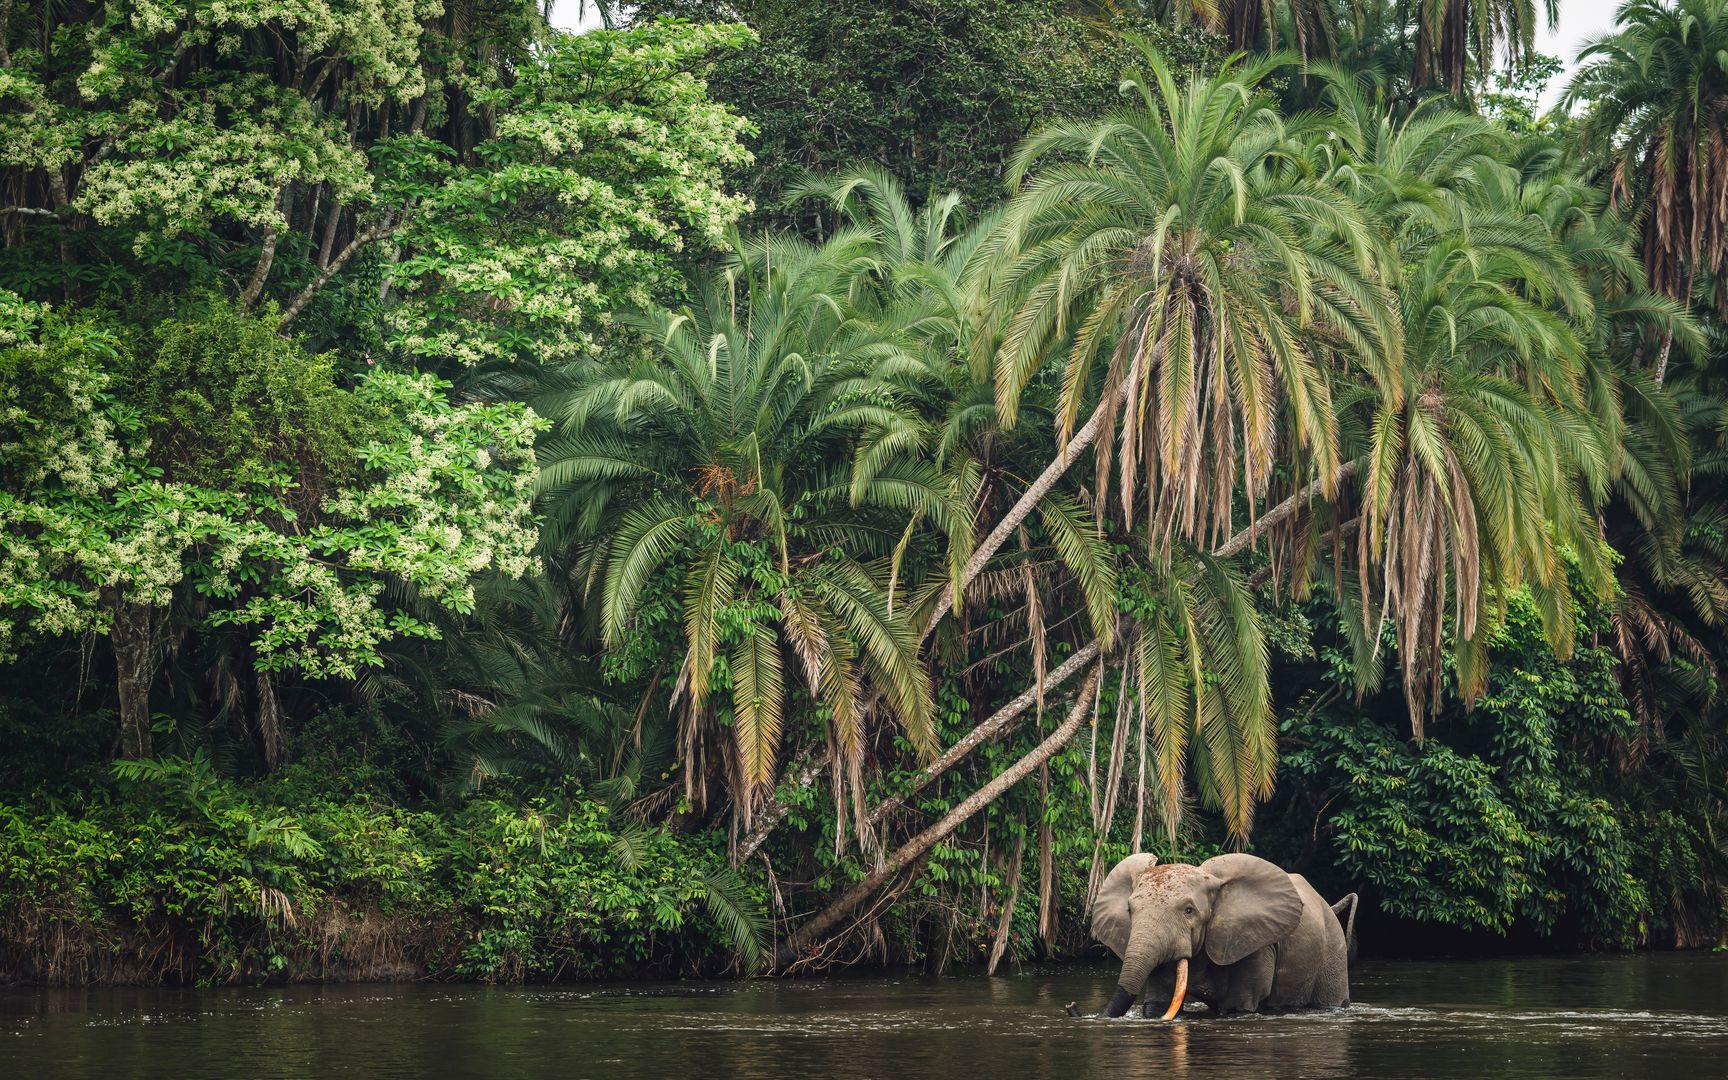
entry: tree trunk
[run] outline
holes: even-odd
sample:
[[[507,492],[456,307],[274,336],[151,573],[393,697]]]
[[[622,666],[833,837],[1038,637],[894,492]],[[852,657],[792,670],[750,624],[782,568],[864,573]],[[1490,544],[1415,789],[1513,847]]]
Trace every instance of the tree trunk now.
[[[1212,553],[1216,558],[1228,558],[1242,552],[1272,528],[1290,518],[1324,489],[1322,479],[1315,479],[1257,518],[1253,524],[1237,533]],[[1332,480],[1334,485],[1341,484],[1356,475],[1360,467],[1360,461],[1352,460],[1341,464]]]
[[[62,287],[64,299],[69,302],[76,298],[77,280],[72,273],[72,267],[75,261],[71,235],[71,222],[67,219],[71,208],[71,193],[61,166],[54,163],[46,168],[51,197],[58,217],[58,247],[63,279]]]
[[[260,255],[253,274],[241,298],[241,311],[250,311],[261,298],[273,261],[279,238],[279,230],[273,225],[265,228]]]
[[[389,235],[405,223],[407,216],[405,211],[401,217],[393,221],[388,213],[382,222],[358,231],[346,246],[328,263],[317,277],[300,291],[284,310],[278,325],[285,327],[299,315],[323,287],[338,273],[356,253],[368,245]]]
[[[1028,689],[975,727],[940,756],[918,772],[907,790],[887,798],[868,814],[866,821],[877,826],[889,814],[903,806],[906,801],[944,773],[984,741],[997,735],[1031,706],[1037,695],[1037,687]],[[1094,641],[1085,645],[1047,677],[1043,686],[1046,692],[1056,689],[1100,655],[1099,643]]]
[[[155,673],[161,609],[114,599],[110,604],[112,615],[111,642],[115,656],[121,725],[121,757],[134,760],[149,758],[153,752],[150,719],[149,696]]]
[[[319,242],[316,264],[321,271],[328,268],[334,251],[335,242],[343,213],[343,207],[332,194],[331,203]]]
[[[956,742],[940,757],[919,771],[906,791],[890,796],[866,815],[866,824],[874,826],[958,762],[985,740],[998,734],[1035,702],[1038,688],[1032,687],[1002,707]],[[792,808],[792,802],[780,800],[779,787],[806,788],[815,783],[829,762],[829,749],[825,746],[813,745],[788,765],[774,791],[755,813],[754,823],[739,843],[734,864],[740,864],[754,855]],[[1047,676],[1043,686],[1046,693],[1057,689],[1100,653],[1099,642],[1093,641],[1084,645],[1071,657]]]
[[[1025,520],[1078,458],[1079,454],[1096,440],[1107,419],[1106,414],[1115,404],[1114,400],[1101,403],[1082,427],[1075,431],[1068,442],[972,554],[961,573],[960,586],[962,590],[973,581],[1012,534]],[[927,639],[942,619],[954,608],[955,591],[951,584],[940,595],[936,605],[919,638],[920,643]]]
[[[938,821],[891,854],[878,869],[858,882],[822,911],[805,922],[780,946],[775,965],[784,970],[794,965],[800,956],[872,895],[884,883],[953,832],[960,825],[994,801],[1054,755],[1072,739],[1087,716],[1101,676],[1101,668],[1094,668],[1064,722],[1031,753],[1020,759],[966,799]]]

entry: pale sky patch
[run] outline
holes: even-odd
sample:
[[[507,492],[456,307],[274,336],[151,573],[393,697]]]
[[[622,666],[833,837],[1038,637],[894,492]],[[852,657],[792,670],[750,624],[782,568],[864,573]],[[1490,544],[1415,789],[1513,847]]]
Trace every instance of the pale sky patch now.
[[[591,0],[585,4],[578,0],[554,0],[550,20],[552,25],[562,29],[580,32],[600,28],[602,22]]]
[[[1547,30],[1545,17],[1539,14],[1544,28],[1537,38],[1537,47],[1541,52],[1558,57],[1564,66],[1563,72],[1552,80],[1541,97],[1539,104],[1545,110],[1557,103],[1577,66],[1576,59],[1578,51],[1589,41],[1613,30],[1615,25],[1614,15],[1620,0],[1560,0],[1557,26],[1552,30]]]

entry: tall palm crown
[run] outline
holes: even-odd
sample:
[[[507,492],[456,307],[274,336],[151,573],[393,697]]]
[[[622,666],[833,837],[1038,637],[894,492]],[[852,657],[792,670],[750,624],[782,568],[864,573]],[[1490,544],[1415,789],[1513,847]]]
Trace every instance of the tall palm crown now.
[[[935,531],[963,545],[968,522],[948,497],[933,469],[892,456],[861,472],[852,465],[918,425],[886,377],[898,365],[915,363],[900,343],[856,315],[845,299],[854,277],[869,267],[864,237],[845,233],[819,249],[783,240],[739,251],[736,264],[702,286],[698,302],[680,311],[649,311],[626,321],[648,342],[640,352],[602,365],[575,365],[535,406],[559,425],[541,457],[553,545],[580,544],[579,568],[598,603],[603,639],[615,650],[628,650],[632,633],[660,608],[680,609],[685,647],[675,692],[685,703],[678,749],[692,801],[706,799],[706,774],[719,761],[743,817],[774,775],[787,693],[783,661],[794,657],[812,697],[823,706],[839,761],[859,801],[868,689],[875,690],[921,752],[934,747],[930,682],[916,658],[916,637],[885,596],[886,559],[905,535],[909,515]]]
[[[1138,100],[1095,121],[1056,124],[1032,136],[1015,157],[1009,177],[1024,186],[1007,211],[995,285],[1004,321],[995,372],[999,410],[1011,422],[1021,393],[1048,354],[1071,337],[1062,402],[1062,431],[1070,431],[1088,396],[1094,363],[1106,354],[1098,408],[1121,421],[1115,488],[1124,521],[1166,552],[1174,539],[1209,545],[1231,534],[1238,490],[1254,504],[1269,491],[1275,459],[1301,474],[1313,469],[1329,494],[1339,465],[1328,365],[1343,356],[1385,382],[1396,369],[1400,332],[1388,294],[1376,282],[1386,268],[1376,232],[1348,197],[1310,177],[1305,147],[1256,87],[1282,62],[1278,57],[1230,69],[1214,79],[1194,74],[1182,89],[1157,51],[1143,44],[1149,74],[1131,83]],[[1100,494],[1111,475],[1112,435],[1099,443]]]
[[[936,464],[954,497],[969,506],[975,523],[997,522],[1031,485],[1030,471],[1043,465],[1051,442],[1049,396],[1041,388],[1018,403],[1022,422],[1007,430],[999,420],[993,389],[994,348],[981,339],[988,299],[976,280],[987,264],[988,244],[1001,223],[999,210],[969,224],[962,221],[957,195],[937,196],[914,210],[897,180],[879,167],[865,166],[830,179],[813,178],[796,194],[829,199],[850,223],[871,237],[872,271],[855,292],[855,301],[881,325],[894,328],[922,363],[916,366],[898,365],[892,377],[927,425]],[[1086,608],[1092,633],[1108,644],[1113,634],[1115,577],[1112,552],[1075,498],[1054,490],[1037,503],[1037,530],[1020,527],[1018,549],[979,575],[964,598],[977,614],[1012,593],[1020,602],[1017,613],[979,622],[992,636],[1024,629],[1033,646],[1034,676],[1041,681],[1044,661],[1044,611],[1066,609],[1076,598]],[[952,564],[964,564],[971,552],[958,546],[949,553]],[[935,594],[929,591],[914,608],[923,619]]]
[[[1462,698],[1472,702],[1484,687],[1486,633],[1508,590],[1526,586],[1536,594],[1555,648],[1570,649],[1572,610],[1563,553],[1570,550],[1604,591],[1608,588],[1598,531],[1583,496],[1599,501],[1612,468],[1611,432],[1618,416],[1579,335],[1598,314],[1574,261],[1618,262],[1575,230],[1576,252],[1555,237],[1566,230],[1564,201],[1545,190],[1523,191],[1517,151],[1503,131],[1436,98],[1395,119],[1343,72],[1327,72],[1326,175],[1383,223],[1398,248],[1397,284],[1404,353],[1395,382],[1350,382],[1338,393],[1345,456],[1362,464],[1359,505],[1344,500],[1334,521],[1341,534],[1348,518],[1361,593],[1361,651],[1375,653],[1381,618],[1392,621],[1412,728],[1418,736],[1441,699],[1442,660],[1450,638]],[[1358,676],[1371,683],[1378,665],[1362,662]]]
[[[1608,159],[1617,194],[1638,199],[1644,207],[1644,262],[1650,287],[1686,303],[1705,280],[1719,278],[1728,268],[1728,109],[1728,0],[1629,0],[1616,11],[1620,29],[1587,45],[1579,57],[1586,62],[1567,89],[1566,103],[1585,102],[1589,107],[1579,133],[1582,142]],[[1728,290],[1715,289],[1717,311],[1728,314]]]
[[[1557,654],[1571,652],[1572,604],[1563,552],[1574,552],[1604,596],[1610,588],[1596,524],[1583,495],[1602,497],[1611,454],[1587,405],[1583,346],[1562,311],[1588,312],[1588,303],[1567,259],[1539,218],[1465,208],[1449,229],[1417,224],[1400,243],[1405,265],[1399,292],[1405,330],[1405,361],[1395,396],[1364,387],[1341,396],[1346,410],[1370,397],[1359,560],[1371,623],[1384,611],[1392,617],[1413,728],[1420,738],[1425,714],[1441,703],[1441,657],[1450,630],[1462,699],[1472,701],[1485,689],[1486,614],[1520,585],[1534,593]]]
[[[1553,163],[1524,182],[1523,199],[1559,238],[1591,294],[1594,318],[1586,338],[1596,421],[1612,451],[1612,498],[1602,511],[1605,538],[1620,558],[1614,568],[1617,588],[1610,607],[1610,645],[1618,659],[1624,689],[1638,723],[1638,735],[1618,749],[1635,760],[1661,739],[1665,725],[1707,696],[1718,670],[1699,630],[1728,623],[1728,531],[1722,527],[1728,513],[1710,494],[1713,446],[1720,402],[1687,373],[1665,385],[1640,361],[1650,342],[1664,340],[1678,357],[1701,357],[1709,353],[1704,333],[1676,299],[1649,291],[1637,253],[1638,225],[1607,204],[1606,194],[1538,146],[1533,153],[1546,154]],[[1657,701],[1658,687],[1687,689],[1691,702]],[[1674,661],[1673,679],[1654,679],[1655,672]]]

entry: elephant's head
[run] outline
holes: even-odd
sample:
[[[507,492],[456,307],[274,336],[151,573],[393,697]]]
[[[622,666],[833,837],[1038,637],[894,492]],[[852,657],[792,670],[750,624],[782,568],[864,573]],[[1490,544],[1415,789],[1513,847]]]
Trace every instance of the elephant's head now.
[[[1112,870],[1101,887],[1092,914],[1092,934],[1122,959],[1121,978],[1105,1014],[1113,1017],[1125,1014],[1153,971],[1167,964],[1176,964],[1176,988],[1166,1018],[1174,1017],[1185,995],[1189,960],[1203,954],[1213,965],[1231,965],[1293,932],[1302,915],[1302,902],[1287,873],[1271,863],[1247,854],[1225,854],[1197,866],[1180,864],[1157,865],[1153,855],[1139,854],[1126,858]]]

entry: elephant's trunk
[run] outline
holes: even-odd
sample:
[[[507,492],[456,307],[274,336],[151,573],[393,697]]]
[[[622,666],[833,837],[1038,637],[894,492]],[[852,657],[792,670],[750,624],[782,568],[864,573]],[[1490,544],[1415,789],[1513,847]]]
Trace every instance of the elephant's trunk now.
[[[1118,985],[1110,1001],[1105,1008],[1102,1015],[1108,1018],[1118,1018],[1125,1014],[1132,1005],[1136,995]]]
[[[1145,984],[1151,972],[1167,955],[1146,928],[1137,927],[1130,937],[1123,955],[1123,962],[1116,990],[1104,1013],[1108,1017],[1118,1017],[1126,1013]]]
[[[1180,1011],[1183,1005],[1187,989],[1189,966],[1189,960],[1185,958],[1178,961],[1175,985],[1171,1001],[1167,1010],[1161,1018],[1166,1021],[1172,1020]]]

